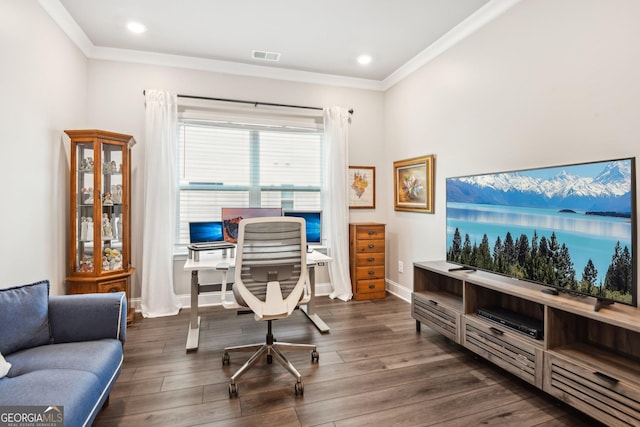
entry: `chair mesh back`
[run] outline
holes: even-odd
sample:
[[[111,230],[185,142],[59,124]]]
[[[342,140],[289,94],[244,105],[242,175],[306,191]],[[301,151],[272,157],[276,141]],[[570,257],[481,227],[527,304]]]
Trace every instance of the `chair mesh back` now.
[[[279,281],[282,292],[282,296],[286,299],[297,283],[302,273],[302,251],[307,250],[303,247],[301,238],[304,230],[299,223],[288,222],[284,221],[247,223],[244,229],[244,238],[237,250],[242,252],[241,266],[238,272],[242,281],[252,294],[264,302],[266,294],[266,283],[270,281]]]

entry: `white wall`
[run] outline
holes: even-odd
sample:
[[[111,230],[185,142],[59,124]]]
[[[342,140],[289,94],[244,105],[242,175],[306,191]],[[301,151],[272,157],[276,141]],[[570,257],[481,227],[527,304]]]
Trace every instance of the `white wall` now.
[[[65,294],[64,282],[67,262],[67,214],[69,207],[68,174],[69,148],[62,140],[63,129],[85,126],[87,65],[87,60],[35,1],[0,0],[0,109],[1,151],[0,182],[2,186],[0,216],[0,271],[0,289],[44,279],[51,280],[51,294]]]
[[[413,286],[412,269],[406,267],[416,261],[445,259],[445,177],[452,176],[636,156],[640,157],[640,50],[637,45],[640,35],[640,2],[633,0],[524,0],[506,13],[386,92],[384,107],[386,168],[392,168],[392,161],[428,154],[436,154],[436,211],[434,215],[394,212],[392,180],[383,182],[392,198],[384,202],[388,213],[389,249],[387,276],[396,292],[406,296]],[[397,272],[398,259],[404,262],[405,271],[402,275]]]
[[[63,129],[98,128],[132,134],[140,141],[133,151],[133,264],[140,267],[140,246],[141,178],[144,150],[144,89],[161,88],[179,93],[318,106],[339,105],[355,108],[351,129],[350,164],[376,166],[377,179],[377,210],[351,210],[351,221],[387,221],[387,276],[392,290],[406,297],[412,287],[412,262],[445,257],[445,218],[444,177],[639,155],[640,51],[636,45],[640,37],[640,3],[635,0],[524,0],[494,21],[384,93],[171,68],[85,59],[35,1],[0,0],[0,128],[2,132],[3,165],[0,175],[4,187],[0,217],[2,287],[47,278],[52,281],[52,294],[63,293],[67,259],[68,173],[68,148],[61,139]],[[392,161],[427,154],[436,154],[436,213],[432,215],[393,211]],[[139,297],[139,269],[133,280],[133,297]],[[177,293],[186,293],[188,288],[183,279],[178,279]],[[397,273],[398,260],[404,263],[405,273]]]
[[[140,298],[141,263],[142,249],[140,245],[142,225],[141,221],[144,159],[145,144],[144,127],[144,104],[143,89],[162,89],[182,94],[323,107],[337,105],[355,109],[350,128],[350,164],[377,166],[380,170],[384,164],[383,127],[383,92],[336,87],[230,75],[210,72],[108,61],[90,60],[88,76],[88,127],[115,131],[134,135],[138,143],[132,150],[132,265],[137,268],[132,281],[132,298]],[[174,262],[175,291],[180,295],[188,295],[190,276],[182,271],[183,260]],[[383,207],[373,210],[353,212],[353,220],[367,219],[383,221],[386,213]],[[378,196],[386,197],[383,189]]]

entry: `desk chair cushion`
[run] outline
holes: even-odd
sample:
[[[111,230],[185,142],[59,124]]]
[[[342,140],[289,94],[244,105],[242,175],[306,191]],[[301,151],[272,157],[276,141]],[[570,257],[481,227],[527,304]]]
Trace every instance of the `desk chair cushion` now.
[[[293,274],[294,266],[284,264],[277,267],[277,274],[274,275],[275,267],[269,266],[255,266],[249,269],[249,273],[250,277],[245,277],[243,282],[253,295],[263,302],[266,301],[267,291],[267,284],[271,281],[277,281],[280,285],[285,297],[288,296],[295,285],[295,281],[290,280]],[[248,306],[235,284],[232,288],[235,299],[241,305]],[[300,276],[298,271],[297,276]]]

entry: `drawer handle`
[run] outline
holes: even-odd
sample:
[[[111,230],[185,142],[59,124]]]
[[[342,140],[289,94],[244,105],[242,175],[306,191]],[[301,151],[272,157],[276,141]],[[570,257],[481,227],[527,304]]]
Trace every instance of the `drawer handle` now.
[[[367,258],[368,263],[369,262],[372,262],[376,259],[372,257],[368,257],[370,258]]]
[[[371,249],[372,249],[376,246],[375,245],[371,243],[367,246]]]
[[[438,304],[438,302],[430,299],[429,301],[428,299],[429,304],[437,306]]]
[[[371,270],[369,270],[368,273],[370,275],[374,275],[375,273],[375,271]]]
[[[375,289],[375,285],[373,284],[371,284],[367,286],[369,287],[367,288],[371,289]]]
[[[604,380],[615,384],[619,382],[619,380],[601,372],[597,371],[598,372],[594,372],[594,375]]]
[[[369,230],[368,233],[369,236],[371,236],[375,234],[376,234],[374,230]]]
[[[494,334],[499,335],[503,335],[504,333],[504,332],[494,327],[491,327],[489,328]]]

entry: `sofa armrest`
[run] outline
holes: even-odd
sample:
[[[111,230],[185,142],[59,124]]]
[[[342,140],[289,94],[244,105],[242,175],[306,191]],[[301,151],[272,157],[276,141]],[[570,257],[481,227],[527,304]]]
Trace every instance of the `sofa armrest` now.
[[[54,343],[88,341],[108,338],[119,339],[124,344],[126,336],[127,301],[125,292],[51,296],[49,300],[49,320]]]

